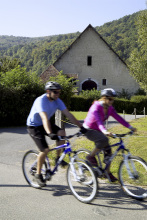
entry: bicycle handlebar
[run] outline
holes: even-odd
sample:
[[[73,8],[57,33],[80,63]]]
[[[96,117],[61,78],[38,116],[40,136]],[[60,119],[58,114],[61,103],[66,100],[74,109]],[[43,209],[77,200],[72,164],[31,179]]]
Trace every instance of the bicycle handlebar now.
[[[113,134],[112,138],[120,138],[124,137],[128,135],[131,135],[129,136],[133,135],[134,131],[129,131],[129,132],[122,134]]]
[[[58,136],[59,138],[59,140],[66,140],[70,139],[75,136],[77,136],[78,137],[84,135],[80,132],[78,132],[72,135],[66,136]]]
[[[79,137],[80,136],[85,135],[83,133],[79,132],[76,133],[72,135],[64,136],[58,136],[59,140],[66,140],[70,139],[75,136]],[[124,137],[128,135],[131,135],[129,136],[133,135],[134,131],[129,131],[129,132],[122,134],[111,134],[113,135],[112,138],[120,138]]]

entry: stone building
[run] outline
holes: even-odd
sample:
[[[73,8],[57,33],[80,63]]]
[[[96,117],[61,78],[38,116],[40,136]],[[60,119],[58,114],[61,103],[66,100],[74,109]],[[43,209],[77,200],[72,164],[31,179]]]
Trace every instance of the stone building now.
[[[67,74],[68,76],[72,76],[78,80],[77,85],[79,91],[89,89],[96,88],[97,90],[101,90],[105,88],[113,88],[117,91],[121,92],[123,88],[130,93],[134,93],[139,87],[139,86],[133,77],[129,74],[129,70],[126,64],[101,36],[90,24],[79,36],[69,47],[55,62],[52,66],[58,71],[63,70],[63,74]],[[50,73],[50,66],[41,76],[45,75],[50,76],[51,72]]]

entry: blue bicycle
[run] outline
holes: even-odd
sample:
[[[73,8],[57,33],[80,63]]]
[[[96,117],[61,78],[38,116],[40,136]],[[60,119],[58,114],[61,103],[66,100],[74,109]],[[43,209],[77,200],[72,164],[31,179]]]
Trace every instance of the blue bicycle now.
[[[136,199],[141,200],[147,198],[147,163],[141,158],[136,156],[132,156],[130,152],[125,146],[122,138],[126,136],[134,135],[132,131],[124,134],[115,134],[114,133],[113,138],[119,138],[120,140],[119,142],[114,144],[109,147],[111,148],[117,146],[119,146],[118,147],[114,153],[109,159],[104,167],[103,168],[102,161],[103,156],[101,156],[101,152],[103,155],[103,151],[98,152],[97,156],[98,166],[99,167],[93,167],[94,170],[98,178],[107,177],[110,182],[112,182],[111,181],[107,172],[107,169],[110,165],[115,156],[116,156],[121,150],[123,159],[121,162],[119,166],[118,172],[119,180],[120,183],[122,188],[126,194]],[[79,159],[81,158],[85,159],[88,154],[90,154],[90,151],[86,149],[81,149],[77,151],[77,155]]]
[[[43,178],[47,181],[51,180],[51,178],[57,171],[58,167],[63,159],[64,159],[65,155],[69,155],[69,163],[67,171],[67,181],[70,189],[73,195],[80,201],[84,203],[88,203],[90,202],[96,197],[98,188],[98,183],[93,168],[83,160],[79,160],[77,156],[76,151],[72,151],[72,147],[69,141],[69,139],[75,136],[80,137],[78,136],[83,135],[79,132],[73,135],[62,137],[59,138],[62,140],[66,140],[66,143],[60,146],[58,146],[50,150],[51,151],[52,151],[60,149],[64,149],[64,150],[57,162],[55,166],[52,171],[50,164],[49,159],[47,156],[46,158],[41,171]],[[29,185],[35,188],[41,188],[37,183],[34,177],[37,169],[37,159],[39,152],[32,150],[26,152],[23,158],[22,164],[22,168],[24,176]],[[73,156],[70,155],[72,154]]]

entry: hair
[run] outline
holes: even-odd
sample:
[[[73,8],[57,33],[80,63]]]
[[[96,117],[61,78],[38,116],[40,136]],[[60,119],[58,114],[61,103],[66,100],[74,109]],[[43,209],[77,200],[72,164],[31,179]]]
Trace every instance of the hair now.
[[[100,99],[96,100],[93,101],[92,104],[96,101],[105,101],[107,97],[106,96],[102,96]]]
[[[98,101],[104,101],[108,98],[106,96],[102,96]]]

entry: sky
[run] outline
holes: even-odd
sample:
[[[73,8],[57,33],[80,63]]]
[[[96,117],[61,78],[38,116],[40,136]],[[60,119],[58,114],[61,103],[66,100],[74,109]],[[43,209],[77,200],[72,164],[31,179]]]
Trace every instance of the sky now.
[[[147,0],[0,0],[0,35],[9,35],[27,37],[36,37],[56,35],[63,34],[74,33],[78,31],[81,32],[90,24],[94,27],[103,25],[105,23],[113,21],[123,17],[127,15],[130,15],[141,10],[147,9]]]

